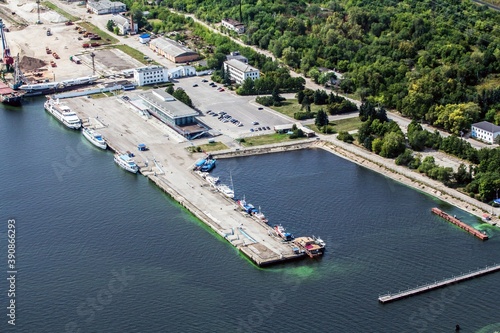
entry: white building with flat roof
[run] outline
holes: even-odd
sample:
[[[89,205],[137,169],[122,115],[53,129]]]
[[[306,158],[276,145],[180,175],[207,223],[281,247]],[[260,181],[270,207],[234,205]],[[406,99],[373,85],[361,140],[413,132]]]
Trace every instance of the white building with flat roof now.
[[[175,78],[187,77],[196,75],[196,71],[195,67],[191,66],[177,66],[177,67],[169,69],[168,71],[168,75],[170,79]]]
[[[115,13],[125,12],[126,10],[126,6],[124,3],[117,1],[102,0],[96,1],[89,0],[87,3],[86,8],[95,14],[100,15]]]
[[[241,34],[245,32],[245,25],[233,19],[227,18],[226,18],[221,21],[221,25],[226,28],[230,30],[236,31],[237,33]]]
[[[471,129],[471,137],[492,144],[495,142],[495,138],[500,134],[500,127],[487,121],[483,121],[478,123],[472,124]]]
[[[167,82],[169,81],[168,76],[168,69],[164,67],[160,66],[149,66],[145,67],[142,67],[134,69],[133,72],[134,79],[137,85],[140,86],[148,85]]]
[[[235,59],[232,59],[224,62],[224,70],[229,73],[230,79],[241,85],[245,80],[249,78],[255,80],[260,78],[260,74],[259,70],[251,66],[240,61]]]

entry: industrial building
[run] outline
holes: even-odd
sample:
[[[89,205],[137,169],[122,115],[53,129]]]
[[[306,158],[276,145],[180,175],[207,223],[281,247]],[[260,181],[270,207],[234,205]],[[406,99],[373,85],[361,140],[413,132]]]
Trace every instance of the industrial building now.
[[[157,38],[149,41],[149,47],[155,52],[171,61],[175,63],[181,63],[193,61],[199,59],[199,55],[195,52],[173,40],[166,38]]]
[[[112,15],[111,20],[119,30],[119,34],[122,35],[130,34],[132,35],[138,32],[138,25],[137,23],[133,23],[131,19],[122,15],[118,14],[119,15]]]
[[[114,14],[126,11],[126,6],[124,3],[117,1],[102,0],[96,1],[89,0],[87,3],[86,8],[95,14],[99,15],[110,14]]]
[[[245,80],[249,78],[255,80],[259,78],[260,74],[259,70],[251,66],[240,61],[235,59],[232,59],[224,62],[224,70],[229,73],[229,78],[239,84],[242,84]]]
[[[196,75],[196,71],[194,67],[192,66],[177,66],[179,67],[172,68],[168,70],[168,76],[170,79],[175,78],[187,77]]]
[[[197,111],[177,100],[163,89],[155,89],[139,94],[142,101],[147,107],[147,111],[156,118],[170,127],[183,136],[189,139],[193,139],[202,135],[208,132],[208,128],[196,121]]]
[[[148,85],[167,82],[169,81],[168,76],[168,72],[167,68],[160,66],[149,66],[145,67],[142,67],[134,69],[133,72],[134,79],[137,85],[140,86]]]

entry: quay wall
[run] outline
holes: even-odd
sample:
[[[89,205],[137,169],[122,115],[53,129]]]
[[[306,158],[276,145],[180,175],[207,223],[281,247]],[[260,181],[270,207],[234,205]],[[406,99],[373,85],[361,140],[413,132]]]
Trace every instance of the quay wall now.
[[[283,143],[275,144],[264,146],[243,148],[239,148],[236,150],[223,150],[219,151],[211,152],[212,156],[220,159],[247,156],[275,153],[297,150],[311,148],[315,140],[305,140],[299,142]]]
[[[141,173],[167,194],[190,212],[233,246],[235,247],[255,264],[260,267],[268,266],[294,260],[301,259],[305,257],[304,253],[287,253],[265,258],[261,258],[256,252],[251,249],[251,246],[258,246],[254,244],[246,245],[245,243],[241,244],[236,244],[228,237],[233,235],[226,230],[220,225],[197,207],[190,201],[179,193],[165,180],[150,171],[141,171]],[[108,143],[109,149],[116,153],[120,151],[109,142]],[[271,230],[267,225],[263,225],[264,228]],[[264,223],[258,222],[262,225]]]

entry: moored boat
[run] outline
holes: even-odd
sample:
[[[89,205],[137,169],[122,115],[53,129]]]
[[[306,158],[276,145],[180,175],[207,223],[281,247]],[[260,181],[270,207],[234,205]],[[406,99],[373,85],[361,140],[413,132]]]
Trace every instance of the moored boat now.
[[[321,239],[312,237],[298,237],[292,242],[295,244],[302,250],[311,258],[323,255],[325,248],[325,244]]]
[[[259,205],[259,210],[253,213],[253,217],[254,216],[261,221],[265,223],[268,223],[268,219],[266,217],[261,211],[260,207]]]
[[[89,128],[83,128],[82,132],[84,137],[89,140],[92,144],[101,149],[107,150],[107,144],[102,135]]]
[[[249,203],[246,202],[245,197],[243,199],[237,200],[237,204],[241,207],[242,210],[249,214],[253,214],[253,213],[257,212],[257,211],[253,205]]]
[[[286,232],[285,228],[281,225],[276,225],[275,224],[274,229],[277,235],[286,241],[290,241],[294,239],[293,235],[290,233]]]
[[[216,186],[219,181],[219,177],[215,177],[213,176],[207,175],[205,178],[210,185],[212,186]]]
[[[115,154],[114,156],[114,160],[116,164],[117,164],[122,168],[134,174],[138,172],[139,168],[132,158],[129,155],[125,154]]]
[[[210,158],[206,160],[205,161],[200,167],[200,170],[203,172],[209,172],[215,167],[216,163],[216,159]]]
[[[81,121],[75,113],[66,105],[59,102],[59,100],[49,99],[44,103],[45,110],[52,114],[55,118],[67,127],[71,129],[80,129],[81,125]]]
[[[234,192],[229,186],[224,184],[221,184],[216,186],[216,189],[224,195],[229,198],[234,198]]]

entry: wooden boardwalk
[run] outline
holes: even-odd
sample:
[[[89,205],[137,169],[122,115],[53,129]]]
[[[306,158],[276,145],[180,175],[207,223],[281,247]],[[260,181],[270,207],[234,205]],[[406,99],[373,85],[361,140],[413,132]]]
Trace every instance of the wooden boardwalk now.
[[[456,283],[494,272],[500,270],[500,264],[496,264],[471,272],[437,282],[432,283],[421,286],[403,291],[395,293],[391,293],[384,295],[379,296],[379,302],[386,303],[394,301],[439,288],[455,283]]]

